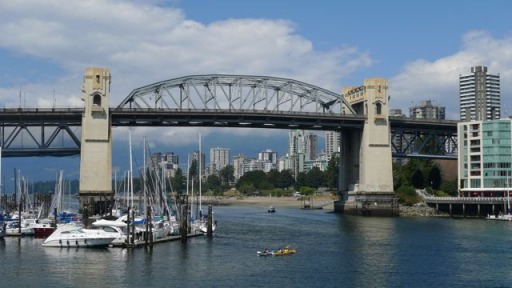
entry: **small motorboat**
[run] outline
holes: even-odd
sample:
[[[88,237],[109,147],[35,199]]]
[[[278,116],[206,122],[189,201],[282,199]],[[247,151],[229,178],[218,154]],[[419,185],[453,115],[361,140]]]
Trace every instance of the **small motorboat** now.
[[[270,251],[267,249],[265,249],[261,251],[257,251],[257,255],[260,256],[272,256],[274,252],[275,251]]]
[[[101,230],[84,229],[80,225],[72,224],[62,224],[41,244],[46,247],[55,247],[68,248],[73,247],[77,248],[82,247],[106,247],[112,243],[117,237],[111,233],[107,233]]]
[[[285,247],[274,252],[273,253],[274,256],[280,256],[294,254],[296,253],[296,250],[289,247],[289,245],[286,245]]]
[[[274,213],[275,212],[275,208],[272,206],[271,205],[268,209],[269,214],[270,213]]]

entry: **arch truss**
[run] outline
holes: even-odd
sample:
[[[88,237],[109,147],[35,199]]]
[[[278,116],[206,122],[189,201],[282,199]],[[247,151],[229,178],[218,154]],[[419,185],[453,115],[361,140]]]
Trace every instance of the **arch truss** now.
[[[355,114],[352,108],[341,95],[309,84],[290,79],[262,76],[224,75],[216,74],[205,75],[187,76],[159,82],[135,89],[121,103],[118,108],[172,109],[181,111],[190,110],[226,110],[230,111],[243,110],[278,112],[307,112],[326,113]]]

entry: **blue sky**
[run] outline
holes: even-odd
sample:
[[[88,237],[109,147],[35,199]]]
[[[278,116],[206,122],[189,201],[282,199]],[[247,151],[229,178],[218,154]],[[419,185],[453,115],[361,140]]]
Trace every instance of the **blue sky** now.
[[[113,79],[110,105],[115,106],[135,88],[159,81],[194,74],[222,73],[264,75],[291,78],[337,92],[344,86],[358,86],[368,77],[384,77],[390,80],[391,108],[402,108],[405,114],[411,105],[427,100],[446,107],[448,119],[458,119],[458,76],[469,72],[472,65],[487,65],[490,72],[501,75],[502,112],[512,114],[510,97],[512,90],[512,26],[509,18],[512,2],[504,0],[484,1],[336,1],[266,0],[251,1],[221,0],[130,1],[112,0],[0,0],[0,107],[50,107],[55,96],[57,107],[80,107],[80,82],[86,66],[102,66],[111,68]],[[204,150],[215,146],[231,147],[233,155],[242,152],[249,156],[268,148],[282,153],[286,152],[287,131],[265,130],[218,130],[202,128]],[[135,145],[141,145],[143,135],[152,143],[153,150],[183,153],[197,149],[197,129],[159,129],[137,128],[132,133]],[[34,167],[41,166],[37,177],[53,179],[57,170],[64,169],[69,178],[78,174],[78,161],[77,157],[68,159],[3,159],[3,174],[12,174],[13,168],[21,168],[23,174],[30,174]],[[114,134],[114,166],[121,171],[127,169],[127,129],[115,129]],[[20,90],[24,98],[20,104]]]

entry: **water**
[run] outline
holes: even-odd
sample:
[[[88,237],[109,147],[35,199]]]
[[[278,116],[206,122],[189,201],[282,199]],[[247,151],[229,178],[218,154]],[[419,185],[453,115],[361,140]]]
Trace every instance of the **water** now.
[[[188,243],[170,242],[155,245],[153,249],[139,248],[131,250],[117,248],[103,249],[75,249],[43,248],[41,239],[25,238],[7,238],[0,242],[0,287],[512,287],[512,261],[510,242],[512,235],[512,222],[469,219],[431,218],[376,218],[354,217],[330,213],[323,210],[308,210],[276,208],[277,213],[267,213],[264,207],[213,207],[218,225],[213,238],[199,237],[189,239]],[[278,257],[258,257],[255,252],[265,248],[274,249],[287,244],[297,249],[297,254]]]

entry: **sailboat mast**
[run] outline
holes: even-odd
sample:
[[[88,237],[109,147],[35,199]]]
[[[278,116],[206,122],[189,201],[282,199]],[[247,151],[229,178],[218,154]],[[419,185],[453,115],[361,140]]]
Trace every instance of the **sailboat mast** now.
[[[130,207],[134,208],[133,207],[133,176],[132,157],[132,150],[131,135],[131,131],[129,130],[129,162],[130,167],[129,172],[129,191],[130,203]]]
[[[2,146],[0,146],[0,199],[2,199],[3,188],[2,183],[2,177],[3,179],[2,174]],[[0,211],[2,208],[2,206],[0,201]]]
[[[146,137],[144,137],[144,141],[143,156],[143,189],[144,207],[144,215],[147,220],[148,213],[147,208],[147,196],[146,184],[147,186],[146,180],[147,182],[146,173]]]
[[[202,189],[201,188],[202,177],[201,172],[201,164],[202,166],[201,160],[202,156],[201,151],[201,131],[199,134],[199,157],[198,164],[199,162],[199,167],[198,171],[199,171],[198,175],[199,181],[199,211],[202,211],[201,202]]]

